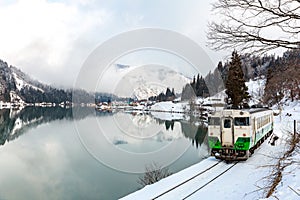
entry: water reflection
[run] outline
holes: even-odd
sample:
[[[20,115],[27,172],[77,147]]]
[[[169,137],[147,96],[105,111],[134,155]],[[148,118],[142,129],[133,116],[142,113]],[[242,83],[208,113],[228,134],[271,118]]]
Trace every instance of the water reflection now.
[[[56,120],[63,120],[61,119],[73,120],[74,118],[72,112],[72,108],[52,107],[26,107],[22,110],[2,109],[0,111],[0,145],[4,145],[5,143],[13,140],[17,138],[21,135],[25,133],[29,130],[36,127],[41,124],[50,122]],[[81,115],[76,115],[75,119],[77,120],[82,119],[91,114],[95,112],[92,108],[82,107],[78,107],[77,109]]]
[[[4,145],[6,142],[14,140],[27,131],[41,124],[50,122],[56,120],[60,120],[64,119],[71,120],[75,119],[76,120],[83,119],[88,116],[94,114],[95,110],[92,108],[81,107],[75,108],[77,113],[73,117],[72,108],[52,107],[27,107],[21,110],[0,109],[0,145]],[[155,121],[159,125],[164,125],[166,131],[174,131],[175,123],[179,123],[180,125],[182,134],[187,138],[191,140],[193,145],[197,148],[205,141],[205,137],[207,133],[207,128],[205,124],[197,118],[192,116],[173,116],[168,113],[140,113],[132,112],[125,115],[131,115],[130,120],[139,128],[147,126]],[[110,112],[100,112],[96,111],[96,117],[106,117],[114,115],[118,113]],[[116,145],[128,143],[123,141],[114,142]],[[120,119],[117,120],[124,120],[124,118]]]
[[[166,131],[175,131],[175,123],[180,124],[181,129],[180,131],[183,135],[187,139],[191,140],[192,145],[193,145],[197,148],[201,147],[202,144],[206,142],[207,130],[207,124],[202,120],[198,117],[192,115],[188,115],[178,114],[176,116],[172,113],[160,113],[150,112],[146,113],[142,112],[128,112],[127,114],[131,115],[130,119],[135,126],[139,128],[139,132],[143,128],[150,126],[151,123],[155,122],[155,123],[164,127]],[[97,116],[104,116],[113,115],[116,113],[108,112],[97,112]],[[130,126],[132,132],[132,126]],[[116,144],[121,144],[120,142]],[[128,124],[128,121],[125,123]],[[153,127],[152,128],[153,131]]]
[[[77,116],[74,115],[71,108],[51,107],[53,108],[28,107],[19,111],[5,109],[0,111],[0,144],[5,146],[0,147],[0,160],[5,160],[0,166],[0,199],[117,199],[140,188],[137,182],[139,174],[124,173],[110,168],[94,159],[83,147],[75,130],[73,120],[80,124],[83,128],[83,133],[87,135],[96,130],[92,124],[96,119],[110,127],[109,132],[113,146],[131,151],[152,150],[177,140],[191,144],[186,152],[168,167],[174,173],[202,160],[209,152],[204,150],[208,147],[206,137],[206,126],[196,117],[167,113],[127,113],[97,112],[92,108],[76,108]],[[124,132],[118,132],[117,126],[112,127],[111,122],[118,122],[121,127],[133,123],[137,131],[147,128],[152,131],[156,128],[162,132],[152,138],[153,133],[149,133],[146,139],[139,143],[125,137],[120,137]],[[129,159],[106,149],[105,154],[119,163],[138,165],[140,160]],[[162,159],[168,159],[180,147],[175,145],[174,149],[166,153]],[[144,159],[145,163],[150,164],[152,160],[147,160],[143,154],[139,156]],[[92,137],[93,142],[100,138]],[[8,144],[11,140],[15,141]]]
[[[197,149],[203,146],[208,147],[206,138],[207,132],[207,125],[197,117],[171,113],[153,113],[131,112],[127,113],[121,112],[100,112],[96,111],[92,108],[82,107],[73,108],[51,107],[27,107],[22,110],[14,110],[4,109],[0,110],[0,145],[3,145],[7,142],[14,140],[25,133],[41,124],[63,119],[70,120],[78,120],[86,118],[88,116],[95,116],[101,121],[100,126],[108,133],[107,137],[110,143],[122,150],[135,153],[147,153],[157,151],[161,149],[175,141],[180,141],[182,137],[190,140],[192,145]],[[91,128],[90,132],[97,132],[97,128]],[[92,135],[91,141],[95,141],[96,138]],[[87,130],[86,125],[82,129]],[[76,115],[72,115],[75,110]],[[95,149],[103,152],[103,150]]]
[[[192,115],[187,116],[185,115],[180,118],[174,119],[165,119],[155,118],[155,115],[153,116],[158,124],[163,124],[165,125],[165,129],[173,131],[174,129],[175,123],[180,123],[181,131],[184,136],[185,137],[191,140],[192,144],[193,145],[197,148],[200,148],[203,143],[207,145],[207,133],[208,129],[207,128],[207,124],[199,118]]]

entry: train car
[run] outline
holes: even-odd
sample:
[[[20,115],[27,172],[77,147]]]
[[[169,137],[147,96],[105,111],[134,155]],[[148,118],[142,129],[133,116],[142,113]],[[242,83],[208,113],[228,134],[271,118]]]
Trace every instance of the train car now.
[[[211,149],[211,155],[219,159],[226,160],[246,160],[254,151],[273,131],[273,111],[265,108],[254,108],[256,109],[238,110],[230,109],[226,109],[221,111],[217,111],[213,113],[209,116],[208,123],[208,135],[209,145]]]

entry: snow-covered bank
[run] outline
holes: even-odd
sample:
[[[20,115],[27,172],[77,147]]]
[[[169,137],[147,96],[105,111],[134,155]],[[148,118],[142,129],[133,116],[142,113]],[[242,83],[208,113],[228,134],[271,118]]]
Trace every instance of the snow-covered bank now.
[[[184,113],[179,113],[163,112],[158,112],[152,111],[151,114],[154,118],[158,119],[171,121],[174,120],[181,120],[186,118],[184,117],[186,117]]]
[[[282,161],[282,164],[286,166],[282,172],[282,178],[280,182],[275,189],[272,195],[268,199],[284,199],[293,200],[300,199],[300,171],[299,167],[300,163],[300,144],[298,143],[295,150],[289,157]],[[279,131],[277,133],[285,144],[284,149],[283,147],[283,152],[285,152],[290,148],[287,141],[291,139],[291,134],[293,134],[294,124],[295,119],[297,123],[297,133],[300,134],[300,101],[291,102],[287,100],[283,106],[283,110],[279,116],[275,118],[275,129]],[[273,170],[276,171],[275,167]]]
[[[231,169],[208,185],[191,196],[187,199],[226,199],[230,200],[249,199],[264,199],[272,180],[271,175],[279,159],[283,155],[288,148],[287,140],[288,136],[287,132],[292,130],[292,123],[294,119],[300,121],[300,103],[292,103],[286,105],[280,115],[275,117],[274,134],[280,137],[272,147],[269,138],[261,145],[247,161],[240,162]],[[123,198],[124,199],[151,199],[157,196],[190,178],[217,162],[215,158],[211,157],[203,161],[168,177],[154,184],[147,186],[142,189]],[[276,188],[274,194],[267,199],[299,199],[300,187],[300,171],[299,167],[300,159],[298,145],[298,150],[294,152],[293,156],[289,158],[290,164],[286,167],[282,173],[283,177],[280,183]],[[162,196],[157,199],[182,199],[191,193],[191,191],[196,189],[202,180],[190,181],[184,183],[185,186],[175,190],[167,196]],[[207,181],[215,177],[206,177]]]
[[[174,103],[170,101],[165,101],[167,102],[160,102],[153,105],[150,110],[153,111],[159,111],[170,112],[174,112],[183,113],[185,111],[187,104],[188,103]]]
[[[264,187],[264,183],[261,179],[267,175],[271,170],[262,166],[267,165],[275,162],[275,160],[267,156],[269,152],[272,155],[276,155],[276,147],[270,146],[266,141],[255,153],[255,155],[245,162],[238,163],[236,166],[207,186],[190,197],[189,199],[226,199],[230,200],[237,199],[257,199],[263,197],[263,190],[257,190],[261,187]],[[162,180],[154,184],[148,186],[122,199],[151,199],[157,196],[178,184],[179,184],[198,173],[206,169],[218,161],[215,158],[212,157]],[[191,193],[190,188],[194,189],[198,187],[196,182],[191,181],[185,184],[185,189],[177,191],[167,198],[161,197],[161,199],[181,199]],[[206,177],[208,182],[213,177]]]

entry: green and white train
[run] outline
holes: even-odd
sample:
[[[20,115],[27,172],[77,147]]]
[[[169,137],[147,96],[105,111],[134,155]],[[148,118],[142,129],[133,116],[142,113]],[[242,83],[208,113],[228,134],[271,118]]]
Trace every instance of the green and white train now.
[[[208,135],[209,145],[211,149],[211,155],[212,155],[219,159],[228,160],[246,160],[254,151],[273,131],[273,111],[265,108],[257,108],[253,109],[243,110],[226,109],[221,111],[217,111],[213,113],[209,116],[208,123]]]

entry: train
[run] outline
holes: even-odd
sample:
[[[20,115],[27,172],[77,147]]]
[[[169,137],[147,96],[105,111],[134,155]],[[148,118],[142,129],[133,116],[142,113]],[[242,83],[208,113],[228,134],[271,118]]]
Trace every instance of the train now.
[[[217,157],[215,158],[228,161],[231,160],[246,160],[253,154],[255,149],[270,136],[273,132],[274,122],[273,115],[273,111],[269,109],[265,108],[253,108],[251,109],[226,109],[218,111],[211,113],[208,119],[208,138],[209,146],[211,150],[211,155]]]

